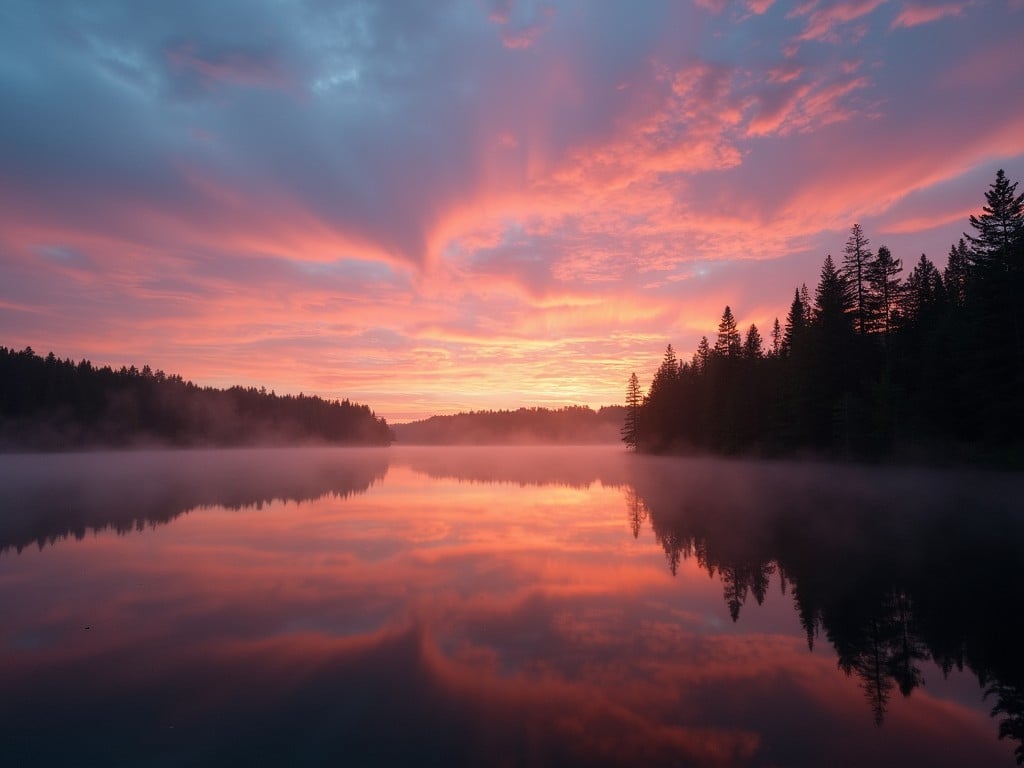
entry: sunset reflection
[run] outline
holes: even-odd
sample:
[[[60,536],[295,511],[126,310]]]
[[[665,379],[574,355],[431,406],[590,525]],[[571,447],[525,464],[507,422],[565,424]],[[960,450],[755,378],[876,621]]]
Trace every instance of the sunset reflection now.
[[[32,756],[65,759],[69,743],[83,757],[120,754],[128,761],[155,750],[178,762],[244,762],[262,758],[301,764],[328,760],[372,764],[423,760],[475,764],[656,764],[717,765],[1012,764],[1012,744],[998,741],[988,702],[967,674],[923,664],[927,687],[890,698],[884,726],[877,727],[856,676],[844,674],[824,636],[810,652],[792,594],[810,581],[798,573],[783,592],[780,572],[770,571],[759,602],[750,597],[733,616],[724,588],[735,559],[761,545],[715,531],[724,519],[736,525],[741,508],[719,508],[688,556],[671,557],[668,542],[694,529],[644,485],[657,476],[681,508],[694,508],[679,485],[691,470],[661,476],[657,462],[642,465],[615,449],[586,450],[559,485],[550,473],[569,452],[499,451],[485,477],[468,452],[460,474],[457,452],[391,451],[384,476],[347,495],[327,486],[307,498],[297,489],[259,505],[205,502],[129,533],[101,524],[81,538],[0,554],[2,716],[0,730],[15,765]],[[709,481],[739,470],[707,463],[692,470]],[[44,737],[54,727],[67,734],[60,744]],[[345,459],[336,452],[322,466]],[[163,464],[181,460],[169,451]]]

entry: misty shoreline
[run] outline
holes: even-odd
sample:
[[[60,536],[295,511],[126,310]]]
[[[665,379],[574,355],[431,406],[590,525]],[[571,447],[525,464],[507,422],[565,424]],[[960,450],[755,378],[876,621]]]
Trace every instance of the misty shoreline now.
[[[805,451],[797,453],[754,452],[725,454],[677,447],[657,453],[631,451],[620,442],[582,442],[526,441],[445,443],[401,442],[397,440],[387,445],[307,441],[277,442],[268,441],[245,444],[175,444],[141,441],[128,444],[92,444],[58,448],[32,448],[0,443],[0,464],[23,458],[98,457],[118,457],[130,462],[144,456],[232,456],[281,454],[286,456],[315,455],[377,455],[409,461],[413,456],[423,464],[424,457],[433,457],[427,464],[441,463],[450,467],[444,474],[457,477],[486,459],[488,453],[503,452],[520,462],[524,460],[542,464],[554,454],[577,450],[583,453],[617,456],[627,461],[634,459],[641,465],[646,461],[692,463],[710,462],[785,470],[801,467],[841,471],[921,471],[941,473],[980,473],[986,477],[1019,477],[1024,466],[1024,457],[986,456],[970,452],[971,446],[962,446],[962,455],[909,450],[881,458],[850,457]],[[559,462],[551,471],[564,470],[564,462]],[[453,456],[461,460],[453,464]]]

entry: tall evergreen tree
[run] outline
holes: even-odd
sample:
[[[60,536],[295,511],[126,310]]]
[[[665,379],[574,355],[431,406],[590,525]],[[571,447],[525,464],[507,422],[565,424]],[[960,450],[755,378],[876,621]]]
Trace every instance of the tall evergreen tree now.
[[[742,343],[740,333],[730,307],[727,305],[724,310],[719,324],[717,340],[713,352],[720,357],[739,357],[742,353]]]
[[[706,336],[703,335],[694,354],[691,365],[694,371],[699,374],[705,372],[711,355],[710,345]]]
[[[640,438],[640,414],[642,403],[641,389],[637,375],[633,372],[630,377],[627,387],[626,408],[625,420],[621,432],[622,441],[633,451],[638,449]]]
[[[772,355],[777,356],[781,353],[782,339],[782,332],[778,318],[777,316],[774,320],[772,331]]]
[[[917,323],[934,311],[943,298],[943,280],[938,270],[923,253],[907,280],[901,303],[901,313],[906,321],[912,324]]]
[[[1010,183],[1003,170],[999,168],[995,181],[985,195],[987,203],[980,216],[970,215],[970,224],[978,232],[977,236],[965,235],[971,244],[975,263],[980,267],[1007,270],[1010,266],[1010,261],[1015,248],[1024,234],[1024,193],[1016,195],[1017,182]]]
[[[971,385],[979,392],[980,422],[985,424],[984,432],[989,440],[999,443],[1012,442],[1024,427],[1024,194],[1016,196],[1017,183],[1011,183],[1000,169],[995,181],[985,194],[986,202],[981,215],[971,216],[970,221],[978,236],[966,236],[971,244],[972,269],[968,286],[968,304],[966,315],[974,341],[969,376],[973,380]]]
[[[782,356],[789,356],[803,341],[806,330],[806,311],[801,298],[800,289],[795,289],[794,298],[787,316],[781,348]]]
[[[843,327],[849,327],[849,314],[853,305],[853,299],[849,283],[844,274],[838,271],[830,254],[828,254],[823,264],[818,285],[815,294],[815,304],[813,310],[813,320],[818,326],[830,328],[842,323]]]
[[[875,258],[868,264],[867,277],[869,288],[869,325],[872,330],[879,332],[887,339],[892,328],[893,313],[897,311],[902,285],[899,275],[902,271],[902,260],[893,258],[889,248],[883,245],[878,250]]]
[[[764,354],[762,337],[755,324],[751,324],[747,332],[743,345],[743,357],[750,360],[756,360],[762,358]]]
[[[966,305],[968,292],[968,284],[971,259],[971,255],[964,238],[960,238],[958,243],[951,246],[946,267],[943,273],[943,282],[948,300],[955,306],[961,308]]]
[[[851,285],[854,302],[854,326],[857,333],[866,334],[869,328],[869,292],[868,279],[869,267],[873,259],[873,254],[869,247],[870,242],[864,234],[860,224],[854,223],[844,249],[844,272]]]
[[[854,366],[851,360],[853,335],[851,319],[852,298],[849,284],[844,275],[838,270],[830,254],[824,259],[816,291],[809,336],[812,358],[804,373],[807,387],[803,413],[799,414],[813,440],[820,445],[843,445],[845,450],[849,441],[850,419],[843,396],[852,386],[850,372]]]
[[[803,283],[800,288],[800,297],[802,306],[804,310],[804,325],[809,326],[813,320],[812,305],[810,298],[810,294],[806,283]]]
[[[679,367],[677,358],[671,342],[667,346],[660,366],[656,373],[652,388],[663,388],[668,386],[677,378]]]
[[[679,364],[672,345],[668,344],[661,364],[656,372],[647,396],[645,413],[649,417],[644,419],[644,440],[665,447],[673,438],[682,404],[677,395],[677,386],[679,379]]]

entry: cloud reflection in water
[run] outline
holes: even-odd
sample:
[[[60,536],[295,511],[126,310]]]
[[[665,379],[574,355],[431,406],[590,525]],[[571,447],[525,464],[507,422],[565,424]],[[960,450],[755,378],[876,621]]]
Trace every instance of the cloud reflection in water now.
[[[874,596],[897,584],[924,613],[948,595],[947,627],[926,627],[932,655],[947,640],[972,669],[982,650],[997,682],[1017,684],[1020,664],[961,624],[963,618],[990,632],[1002,619],[981,614],[998,598],[1018,600],[996,581],[971,617],[950,580],[977,581],[963,571],[987,544],[992,578],[1006,566],[1005,549],[1020,541],[1020,522],[1004,502],[1013,479],[737,462],[647,460],[605,449],[395,450],[154,454],[151,471],[133,457],[17,457],[23,523],[44,493],[31,462],[71,464],[45,484],[73,515],[62,528],[56,506],[41,505],[46,527],[0,527],[7,549],[99,529],[79,541],[0,555],[0,673],[7,695],[0,702],[0,733],[16,763],[118,762],[352,764],[515,764],[850,765],[922,762],[935,765],[1012,764],[1012,744],[999,742],[976,683],[955,673],[945,682],[933,663],[920,662],[928,685],[906,698],[890,696],[884,727],[876,727],[857,675],[839,672],[830,644],[852,659]],[[748,587],[733,623],[726,587],[750,562],[772,565],[758,608]],[[950,577],[924,578],[960,545]],[[815,651],[807,650],[807,618],[789,607],[795,602],[812,612]],[[140,522],[170,523],[130,536],[113,535]],[[959,504],[969,497],[979,513],[965,525]],[[936,535],[957,521],[957,533],[940,546]],[[92,486],[84,467],[103,467]]]

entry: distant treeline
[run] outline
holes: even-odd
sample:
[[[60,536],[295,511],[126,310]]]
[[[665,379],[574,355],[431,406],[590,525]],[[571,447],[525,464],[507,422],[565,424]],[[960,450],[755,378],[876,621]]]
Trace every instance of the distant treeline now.
[[[644,451],[705,450],[726,453],[810,453],[848,457],[991,462],[1020,465],[1024,456],[1024,198],[1000,169],[988,192],[982,214],[969,217],[974,232],[953,245],[942,273],[923,253],[904,280],[903,264],[883,244],[874,252],[861,226],[853,225],[839,266],[826,256],[813,297],[805,285],[796,289],[784,325],[777,318],[766,340],[754,324],[743,335],[730,307],[725,307],[714,344],[704,336],[690,361],[679,361],[670,345],[645,396],[634,373],[627,391],[627,412],[621,436],[628,445]]]
[[[0,449],[62,450],[92,446],[122,447],[143,445],[222,446],[307,442],[367,444],[388,444],[393,437],[387,423],[363,405],[311,396],[277,395],[264,389],[233,387],[226,390],[198,386],[180,376],[149,369],[96,367],[89,361],[60,360],[51,353],[44,359],[29,348],[19,352],[0,346]]]
[[[622,406],[601,407],[597,412],[588,407],[570,406],[559,409],[521,408],[516,410],[482,411],[443,416],[434,416],[424,420],[393,426],[397,443],[428,445],[457,444],[512,444],[521,443],[582,444],[616,442],[626,411]]]

